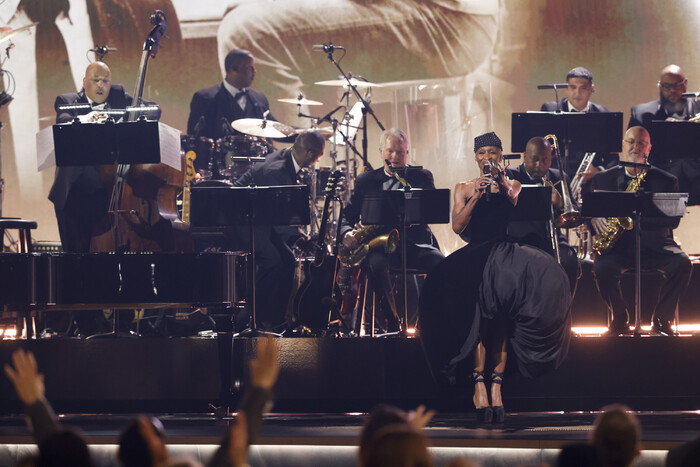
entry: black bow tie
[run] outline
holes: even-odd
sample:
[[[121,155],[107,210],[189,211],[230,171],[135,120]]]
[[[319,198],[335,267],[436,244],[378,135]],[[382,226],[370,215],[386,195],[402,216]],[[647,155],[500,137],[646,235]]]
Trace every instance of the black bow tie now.
[[[240,97],[245,96],[247,96],[249,90],[245,89],[240,91],[234,96],[234,100],[237,101],[238,101]]]

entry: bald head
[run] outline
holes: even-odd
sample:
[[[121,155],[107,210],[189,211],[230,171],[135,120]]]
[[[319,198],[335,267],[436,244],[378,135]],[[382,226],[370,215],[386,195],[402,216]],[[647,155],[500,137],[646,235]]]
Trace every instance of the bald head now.
[[[685,93],[687,89],[687,80],[683,71],[679,65],[671,64],[662,69],[658,85],[660,93],[660,98],[662,102],[666,102],[672,104],[676,104],[681,98],[683,93]]]
[[[552,159],[552,148],[548,141],[541,137],[533,137],[528,141],[524,155],[523,162],[526,172],[534,179],[540,179],[546,175],[551,165]]]
[[[651,147],[650,136],[647,130],[640,126],[635,126],[628,129],[625,134],[623,140],[623,145],[621,157],[625,162],[645,163]]]
[[[104,63],[99,61],[90,64],[86,70],[85,76],[83,79],[83,87],[88,98],[98,104],[104,103],[108,98],[111,87],[111,72],[108,66]]]
[[[296,138],[292,148],[294,156],[298,164],[302,167],[308,167],[314,164],[323,154],[325,147],[325,140],[319,131],[308,129],[299,134]]]

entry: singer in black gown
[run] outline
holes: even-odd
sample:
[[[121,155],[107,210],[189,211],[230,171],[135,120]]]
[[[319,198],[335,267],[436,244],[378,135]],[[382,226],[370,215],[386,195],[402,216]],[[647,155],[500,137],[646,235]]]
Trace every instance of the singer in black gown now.
[[[566,274],[553,257],[536,248],[512,242],[505,236],[509,218],[516,202],[521,185],[516,181],[507,180],[502,170],[496,168],[502,157],[501,141],[492,133],[475,138],[477,162],[482,170],[488,158],[497,165],[477,179],[456,185],[454,197],[453,228],[469,244],[447,257],[427,276],[420,298],[421,339],[433,372],[438,379],[454,382],[457,368],[461,364],[474,365],[472,374],[475,384],[474,402],[477,409],[477,416],[489,407],[485,386],[484,368],[491,368],[493,420],[501,421],[504,417],[500,391],[507,353],[514,355],[519,371],[526,376],[534,376],[555,368],[562,362],[568,352],[571,296]]]

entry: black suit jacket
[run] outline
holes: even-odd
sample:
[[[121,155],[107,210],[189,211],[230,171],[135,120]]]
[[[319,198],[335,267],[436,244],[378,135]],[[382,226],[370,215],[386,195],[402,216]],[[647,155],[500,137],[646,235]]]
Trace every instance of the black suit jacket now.
[[[93,193],[102,187],[99,166],[76,166],[74,167],[57,167],[55,179],[49,194],[49,198],[54,204],[57,209],[64,209],[69,193],[74,187],[78,187],[86,194]],[[57,124],[70,122],[77,116],[89,113],[91,109],[71,110],[58,110],[62,106],[90,104],[82,89],[79,93],[62,94],[57,97],[54,105],[57,115],[56,120]],[[132,105],[133,97],[127,93],[122,85],[112,84],[106,101],[108,109],[122,109]],[[161,110],[147,112],[147,118],[156,120],[160,118]],[[147,104],[153,103],[143,102]]]
[[[659,252],[678,253],[683,252],[674,240],[672,232],[680,222],[680,218],[648,218],[642,217],[641,232],[641,247]],[[648,171],[644,182],[642,186],[645,191],[651,193],[669,193],[678,192],[678,179],[672,174],[652,166]],[[592,190],[625,191],[629,179],[625,175],[623,167],[619,166],[597,173],[592,180]],[[634,230],[625,231],[613,247],[613,251],[628,253],[633,252],[635,243]]]
[[[558,101],[554,101],[546,102],[541,106],[541,111],[547,111],[551,112],[555,111],[560,110],[564,112],[568,112],[568,98],[564,98]],[[601,105],[590,102],[590,112],[610,112],[609,109]]]
[[[538,221],[511,221],[508,226],[508,236],[518,241],[532,245],[547,251],[551,251],[552,247],[548,222]],[[512,168],[507,168],[507,176],[511,179],[516,180],[524,184],[541,184],[541,180],[531,180],[527,173],[523,164],[514,169]],[[553,183],[561,196],[562,190],[562,184],[558,182],[562,179],[561,170],[550,168],[547,174],[548,179]],[[558,243],[568,245],[567,239],[558,227],[557,230]],[[555,207],[555,215],[561,214],[562,210]],[[565,175],[568,187],[569,185],[569,177]],[[570,200],[571,196],[569,192]]]
[[[254,166],[241,176],[234,184],[234,186],[244,187],[249,186],[276,186],[297,185],[297,176],[292,158],[293,157],[291,148],[286,148],[269,154],[263,162]],[[256,249],[259,239],[258,230],[261,236],[266,238],[275,237],[273,243],[277,244],[278,239],[289,245],[301,236],[300,232],[296,227],[288,226],[275,226],[271,227],[261,226],[256,228]]]
[[[195,135],[195,128],[201,117],[204,117],[204,124],[200,127],[199,132],[196,136],[200,136],[217,139],[230,134],[227,129],[223,128],[222,118],[226,119],[228,125],[239,118],[255,118],[262,119],[264,112],[269,111],[269,102],[263,94],[249,87],[247,94],[247,102],[245,110],[242,110],[222,82],[214,86],[197,91],[193,96],[191,101],[187,129],[188,134]],[[276,120],[273,116],[268,113],[267,120]]]
[[[383,191],[383,183],[387,179],[383,167],[372,171],[363,173],[357,177],[354,190],[348,203],[345,207],[341,221],[341,237],[351,230],[360,219],[363,201],[366,194]],[[407,245],[412,245],[423,248],[437,248],[437,242],[427,224],[409,226],[407,230]],[[435,189],[432,172],[424,169],[418,170],[408,170],[404,178],[413,188]]]
[[[628,124],[628,128],[635,126],[641,126],[651,133],[651,122],[654,120],[665,120],[670,116],[664,111],[659,99],[649,102],[636,105],[631,108],[630,113],[630,119]],[[700,112],[700,102],[688,99],[686,105],[686,116],[692,116]]]

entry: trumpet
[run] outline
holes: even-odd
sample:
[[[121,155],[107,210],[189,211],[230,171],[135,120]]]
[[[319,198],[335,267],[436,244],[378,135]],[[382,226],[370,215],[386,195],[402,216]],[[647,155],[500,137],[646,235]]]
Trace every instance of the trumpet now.
[[[574,209],[569,192],[569,187],[566,181],[565,175],[561,159],[557,137],[553,134],[549,134],[544,137],[545,140],[551,140],[554,151],[561,174],[563,211],[556,220],[557,227],[564,228],[572,228],[581,225],[584,221],[580,213]]]

